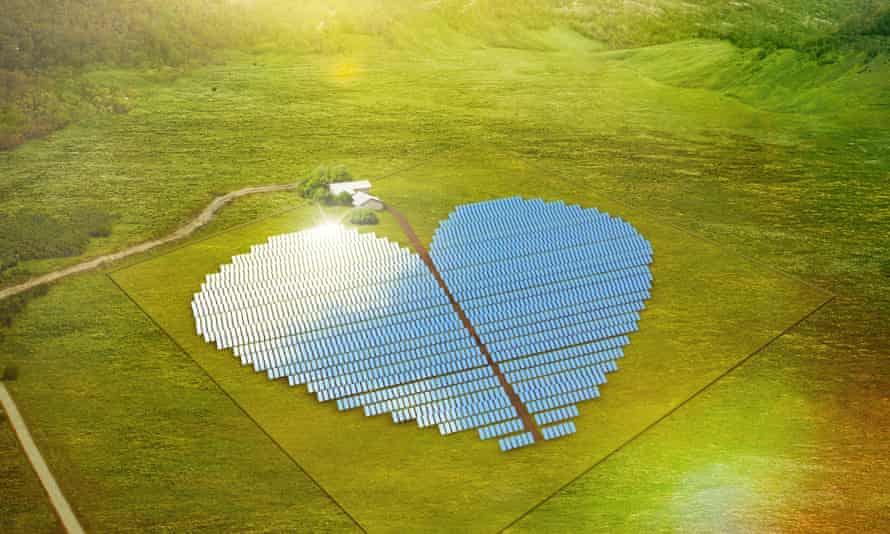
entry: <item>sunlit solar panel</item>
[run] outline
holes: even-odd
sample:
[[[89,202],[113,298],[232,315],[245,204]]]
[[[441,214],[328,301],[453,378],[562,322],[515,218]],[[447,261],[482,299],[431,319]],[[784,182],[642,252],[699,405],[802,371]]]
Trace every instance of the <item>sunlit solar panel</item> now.
[[[623,356],[623,347],[629,343],[628,334],[635,331],[653,283],[649,265],[652,260],[652,246],[629,223],[594,209],[516,197],[458,207],[436,230],[430,253],[442,277],[527,410],[539,426],[579,416],[577,403],[598,397],[607,374],[617,370],[616,360]],[[576,432],[573,422],[540,428],[544,439],[554,439]],[[524,439],[500,441],[504,451],[526,444]]]
[[[578,402],[596,398],[633,332],[651,288],[651,246],[628,223],[591,209],[513,198],[458,207],[435,233],[430,253],[447,286],[442,288],[420,256],[385,239],[334,225],[270,238],[208,276],[192,304],[198,334],[272,379],[286,379],[291,386],[303,385],[321,401],[335,401],[340,410],[362,408],[367,416],[387,414],[397,423],[413,421],[420,427],[437,426],[442,435],[476,429],[481,439],[496,439],[504,452],[573,433]],[[463,325],[460,313],[466,314],[479,340]]]

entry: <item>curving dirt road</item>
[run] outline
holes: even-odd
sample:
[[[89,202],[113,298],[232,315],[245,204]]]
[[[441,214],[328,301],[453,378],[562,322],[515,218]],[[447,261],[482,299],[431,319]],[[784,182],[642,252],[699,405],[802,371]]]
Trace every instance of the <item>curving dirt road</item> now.
[[[250,187],[238,190],[216,198],[195,218],[170,234],[164,237],[138,244],[117,252],[97,257],[93,259],[36,277],[17,285],[0,290],[0,300],[4,299],[42,285],[50,283],[65,277],[95,269],[106,263],[113,262],[189,236],[198,229],[208,223],[220,209],[237,198],[253,194],[279,192],[296,190],[296,184],[280,184],[274,185]]]

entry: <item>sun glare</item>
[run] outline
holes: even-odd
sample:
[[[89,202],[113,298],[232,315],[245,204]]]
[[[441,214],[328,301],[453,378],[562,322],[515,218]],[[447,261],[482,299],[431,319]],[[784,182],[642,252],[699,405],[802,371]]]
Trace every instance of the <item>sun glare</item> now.
[[[326,222],[319,225],[315,228],[316,232],[326,235],[333,235],[337,233],[342,229],[342,225],[335,222]]]

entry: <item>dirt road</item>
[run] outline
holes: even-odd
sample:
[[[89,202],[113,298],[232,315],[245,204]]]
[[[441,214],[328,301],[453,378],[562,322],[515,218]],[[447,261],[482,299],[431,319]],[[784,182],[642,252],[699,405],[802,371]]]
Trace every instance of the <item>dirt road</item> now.
[[[429,254],[426,248],[420,241],[412,227],[405,217],[398,211],[387,204],[385,209],[392,214],[399,224],[418,254],[428,267],[436,280],[447,296],[454,310],[486,359],[488,364],[492,369],[500,384],[523,423],[524,430],[531,433],[535,441],[543,441],[543,436],[539,428],[497,363],[493,358],[464,311],[451,292]]]
[[[78,520],[36,445],[16,405],[4,384],[0,381],[0,405],[6,413],[14,431],[27,457],[49,497],[51,503],[65,530],[70,534],[80,534],[84,532]]]
[[[296,184],[281,184],[274,185],[251,187],[238,190],[216,198],[195,218],[172,233],[164,237],[132,246],[121,251],[105,255],[68,267],[39,276],[17,285],[0,290],[0,300],[4,299],[42,285],[50,283],[65,277],[95,269],[106,263],[114,262],[132,255],[148,251],[159,246],[187,237],[209,222],[220,209],[234,200],[244,196],[263,193],[281,192],[296,190]]]

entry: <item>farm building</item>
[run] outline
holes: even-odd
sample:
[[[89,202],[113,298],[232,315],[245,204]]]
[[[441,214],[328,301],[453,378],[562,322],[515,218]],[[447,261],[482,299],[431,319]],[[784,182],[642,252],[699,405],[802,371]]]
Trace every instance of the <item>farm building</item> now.
[[[384,203],[377,197],[370,195],[371,183],[365,180],[363,181],[357,181],[333,183],[329,185],[330,192],[335,196],[345,192],[353,196],[353,207],[360,208],[370,209],[379,211],[384,209]]]
[[[357,208],[362,208],[380,211],[384,209],[384,204],[379,198],[363,192],[358,192],[353,195],[353,206]]]
[[[371,185],[369,181],[364,180],[362,181],[341,182],[329,184],[329,191],[335,196],[343,192],[346,192],[352,195],[360,192],[367,193],[371,190]]]

